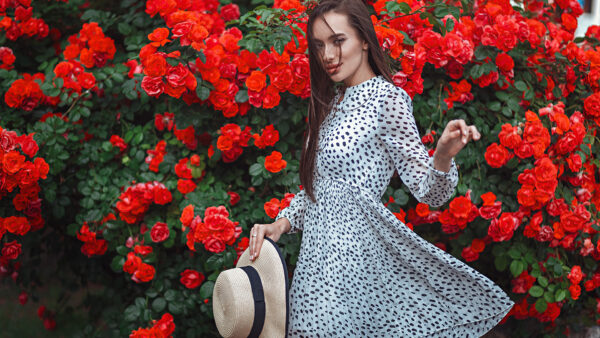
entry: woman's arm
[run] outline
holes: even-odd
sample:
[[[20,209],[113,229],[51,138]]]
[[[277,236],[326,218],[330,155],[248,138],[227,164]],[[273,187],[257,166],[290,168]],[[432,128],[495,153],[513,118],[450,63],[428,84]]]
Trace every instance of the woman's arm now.
[[[288,231],[283,232],[285,233],[294,233],[303,230],[304,218],[305,211],[307,206],[307,201],[308,197],[306,195],[305,190],[300,190],[294,197],[291,202],[289,206],[281,210],[276,217],[275,221],[277,221],[281,218],[286,218],[289,222],[290,226]]]
[[[378,118],[378,129],[377,134],[384,144],[386,149],[393,161],[401,179],[418,201],[437,207],[442,205],[451,197],[458,182],[458,171],[453,157],[447,158],[436,152],[435,157],[430,157],[420,137],[413,113],[412,99],[402,88],[397,87],[386,96],[386,101]]]

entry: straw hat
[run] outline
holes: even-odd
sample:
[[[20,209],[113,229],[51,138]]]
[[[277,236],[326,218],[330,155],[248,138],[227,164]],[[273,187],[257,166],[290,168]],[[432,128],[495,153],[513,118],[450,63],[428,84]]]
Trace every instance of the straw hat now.
[[[235,268],[223,271],[219,275],[215,283],[213,294],[213,311],[216,325],[220,334],[225,338],[250,337],[287,337],[289,307],[288,298],[288,277],[287,268],[282,254],[277,245],[269,238],[265,236],[259,256],[252,263],[249,259],[249,249],[245,250],[239,259]]]

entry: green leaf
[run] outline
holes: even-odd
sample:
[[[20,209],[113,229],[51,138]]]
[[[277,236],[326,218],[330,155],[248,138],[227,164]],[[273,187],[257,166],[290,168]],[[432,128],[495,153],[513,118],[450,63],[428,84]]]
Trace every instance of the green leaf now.
[[[489,109],[495,112],[496,112],[500,111],[501,107],[501,103],[497,101],[494,101],[489,104]]]
[[[118,255],[113,258],[113,259],[110,266],[111,266],[111,268],[114,272],[118,273],[123,271],[123,266],[125,262],[125,257],[121,256],[122,255]]]
[[[178,315],[182,313],[183,311],[183,307],[181,303],[176,303],[178,302],[172,303],[170,302],[168,305],[168,309],[170,313],[174,315]]]
[[[152,303],[152,308],[154,311],[159,313],[163,311],[167,304],[165,298],[160,297],[155,299],[154,300]]]
[[[165,292],[164,296],[167,301],[170,302],[174,301],[176,297],[176,293],[175,291],[170,289]]]
[[[519,260],[513,260],[511,264],[510,265],[510,270],[513,276],[516,277],[520,275],[523,272],[524,268],[524,264]]]
[[[557,291],[556,289],[555,298],[556,302],[559,302],[565,299],[566,295],[566,290],[562,289],[558,289]]]
[[[204,86],[200,85],[198,85],[196,89],[196,93],[199,99],[205,101],[203,100],[207,100],[210,95],[210,89]]]
[[[214,282],[210,281],[207,281],[201,286],[200,291],[200,297],[203,299],[208,299],[212,297],[214,285]]]
[[[260,163],[255,163],[251,165],[249,169],[249,172],[251,176],[256,176],[261,175],[264,171],[264,165]]]
[[[555,301],[555,297],[553,293],[549,291],[545,291],[547,292],[544,292],[544,299],[549,303],[554,303]]]
[[[513,247],[508,251],[508,255],[512,258],[516,260],[521,258],[521,254],[517,249]]]
[[[535,308],[538,313],[542,313],[546,311],[547,307],[547,303],[544,298],[540,298],[536,301],[535,306]]]
[[[548,285],[548,279],[546,277],[542,276],[541,275],[538,279],[537,277],[537,282],[543,287],[547,287]]]
[[[521,81],[516,81],[514,85],[516,89],[521,90],[519,91],[524,91],[528,89],[528,88],[525,82]]]
[[[132,322],[136,320],[140,315],[141,314],[141,310],[135,305],[129,305],[125,310],[124,315],[124,319],[127,321]]]
[[[235,100],[236,102],[241,103],[247,102],[249,98],[248,95],[248,91],[246,90],[240,90],[236,93]]]
[[[494,261],[495,266],[498,271],[505,271],[509,263],[509,257],[506,255],[499,255],[501,256],[497,256]]]
[[[542,296],[544,291],[540,286],[534,285],[536,286],[532,286],[529,290],[529,294],[533,297],[535,297],[537,298]]]

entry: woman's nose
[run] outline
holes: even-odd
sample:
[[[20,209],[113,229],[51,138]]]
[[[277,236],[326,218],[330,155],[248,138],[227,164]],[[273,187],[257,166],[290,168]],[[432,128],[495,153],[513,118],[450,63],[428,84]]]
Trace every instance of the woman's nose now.
[[[337,49],[336,47],[327,45],[325,48],[325,59],[328,64],[334,62],[336,55]]]

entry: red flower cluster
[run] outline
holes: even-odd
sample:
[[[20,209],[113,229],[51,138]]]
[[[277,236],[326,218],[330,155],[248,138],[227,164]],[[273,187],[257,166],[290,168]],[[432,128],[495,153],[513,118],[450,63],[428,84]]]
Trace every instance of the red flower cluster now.
[[[127,144],[125,142],[120,136],[116,135],[112,135],[110,138],[110,142],[114,147],[118,147],[120,150],[120,152],[124,152],[127,148]]]
[[[123,266],[123,271],[132,275],[131,279],[137,283],[148,282],[154,278],[155,274],[155,269],[152,265],[142,262],[142,258],[136,255],[136,252],[129,252],[126,260]],[[138,248],[138,246],[135,247]]]
[[[195,154],[188,158],[184,158],[180,160],[175,166],[175,174],[179,177],[177,185],[178,191],[184,195],[193,191],[194,191],[197,185],[192,179],[197,179],[202,180],[202,179],[206,173],[205,169],[205,164],[201,160],[200,155]]]
[[[280,152],[276,151],[272,151],[271,155],[268,155],[265,159],[265,168],[270,172],[276,173],[281,171],[282,170],[287,166],[287,162],[286,161],[282,159],[282,155]]]
[[[3,17],[0,21],[0,26],[5,32],[6,36],[9,40],[14,41],[24,35],[28,37],[36,36],[37,39],[42,39],[49,35],[49,27],[42,19],[34,18],[32,17],[33,11],[30,0],[11,0],[0,2],[0,11],[3,15]],[[6,15],[8,9],[15,8],[14,13],[14,18]]]
[[[238,226],[239,222],[233,222],[228,218],[229,214],[227,210],[224,206],[206,208],[204,215],[204,221],[199,215],[194,217],[193,206],[189,205],[184,210],[182,214],[181,219],[184,229],[190,226],[190,230],[187,235],[187,245],[190,250],[195,251],[195,243],[202,243],[207,251],[218,253],[225,250],[226,245],[233,245],[241,233],[242,229]]]
[[[101,27],[95,22],[84,23],[80,32],[69,37],[68,40],[70,44],[66,47],[63,53],[66,60],[75,60],[78,56],[80,61],[86,68],[99,67],[105,67],[107,60],[112,60],[116,51],[114,40],[104,35]]]
[[[149,164],[149,170],[154,172],[158,172],[159,166],[162,162],[166,153],[166,141],[162,140],[157,143],[154,149],[147,150],[148,155],[145,159],[145,162]]]
[[[46,97],[42,91],[38,83],[33,80],[38,79],[43,82],[44,78],[43,74],[39,73],[32,76],[24,73],[24,79],[18,79],[13,82],[5,95],[5,102],[9,107],[21,109],[28,111],[30,111],[46,101]]]
[[[217,140],[217,147],[222,153],[222,158],[225,163],[230,163],[236,160],[241,155],[243,151],[242,147],[248,147],[248,142],[252,136],[250,130],[252,129],[248,126],[246,126],[243,131],[240,126],[231,122],[220,128],[220,135]]]
[[[468,246],[464,248],[463,249],[461,253],[462,257],[468,262],[474,261],[478,259],[480,254],[485,248],[486,242],[484,241],[486,240],[474,238],[476,239],[473,239],[471,245]]]
[[[443,100],[447,105],[449,109],[453,108],[455,102],[459,102],[463,104],[469,101],[473,100],[474,96],[471,92],[471,84],[467,80],[463,79],[458,83],[453,81],[449,83],[452,89],[444,88],[447,93],[448,93],[448,97]]]
[[[143,67],[143,71],[146,76],[142,80],[141,87],[150,96],[157,97],[164,92],[168,95],[175,98],[180,98],[183,93],[187,91],[195,91],[197,84],[196,78],[190,70],[188,65],[179,64],[175,66],[169,65],[166,60],[169,57],[179,57],[179,53],[173,53],[167,54],[155,51],[157,46],[147,45],[145,49],[140,53],[140,57]],[[167,29],[163,28],[159,28],[149,35],[149,39],[162,39],[160,43],[169,40],[163,38],[161,30],[164,30],[167,37],[169,33]]]
[[[280,211],[289,206],[295,195],[291,193],[285,193],[283,198],[280,202],[277,198],[273,198],[267,202],[264,203],[264,208],[265,212],[269,217],[274,218],[277,216]]]
[[[102,233],[102,230],[96,231],[90,231],[89,226],[86,221],[77,234],[78,239],[84,242],[84,244],[81,248],[81,252],[87,256],[87,257],[91,257],[95,255],[102,255],[106,252],[107,248],[107,244],[106,240],[102,239],[97,239],[97,235]]]
[[[191,125],[184,129],[177,129],[176,125],[175,127],[174,133],[176,137],[176,138],[182,142],[188,149],[192,150],[196,150],[198,142],[198,139],[196,138],[195,131],[194,127]]]
[[[174,126],[175,126],[174,119],[174,114],[172,113],[166,112],[163,114],[155,114],[155,127],[160,131],[166,130],[169,131],[173,130]]]
[[[168,313],[164,313],[159,321],[153,320],[152,323],[152,327],[148,328],[139,328],[135,330],[130,334],[129,338],[145,338],[152,337],[171,338],[173,333],[175,329],[175,326],[172,315]]]
[[[12,49],[11,49],[7,47],[0,47],[0,69],[4,69],[9,70],[13,68],[14,68],[13,64],[16,59],[13,53]]]
[[[184,271],[180,273],[181,279],[180,277],[180,281],[186,288],[191,289],[193,289],[199,287],[202,283],[204,281],[205,277],[202,273],[195,270],[189,269],[185,269]]]
[[[163,205],[171,202],[172,198],[171,192],[162,183],[154,181],[155,182],[139,183],[127,188],[125,192],[119,196],[119,200],[116,204],[116,207],[122,220],[130,224],[135,223],[143,219],[144,215],[152,203]]]
[[[75,92],[80,93],[85,89],[87,90],[96,86],[96,80],[94,75],[90,72],[86,72],[81,63],[75,60],[61,61],[54,67],[55,78],[63,78],[63,87],[70,89]]]
[[[252,138],[254,139],[254,145],[260,149],[264,149],[268,146],[274,146],[279,140],[279,131],[275,130],[273,124],[271,124],[266,126],[266,127],[262,129],[262,134],[260,135],[256,133],[252,134]]]
[[[470,198],[470,191],[464,196],[458,196],[451,201],[449,205],[449,209],[443,211],[439,216],[439,221],[442,225],[442,229],[445,233],[452,234],[465,229],[467,224],[475,219],[479,214],[478,208],[473,204]]]
[[[165,241],[169,238],[170,232],[169,228],[167,224],[163,222],[157,222],[152,228],[150,234],[152,241],[156,243]]]

